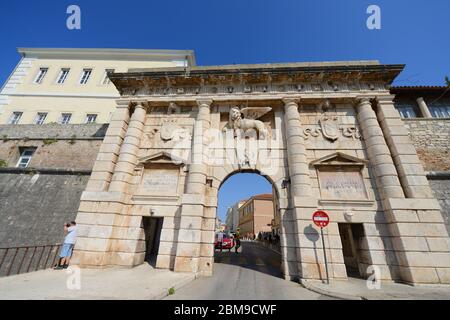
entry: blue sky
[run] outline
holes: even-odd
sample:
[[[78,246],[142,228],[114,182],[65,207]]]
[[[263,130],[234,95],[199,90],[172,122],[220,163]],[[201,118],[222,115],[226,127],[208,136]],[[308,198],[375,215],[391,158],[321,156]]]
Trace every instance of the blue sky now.
[[[272,185],[266,178],[254,173],[238,173],[228,178],[222,185],[219,191],[218,216],[225,222],[225,218],[228,207],[233,206],[237,202],[241,200],[250,198],[253,195],[265,193],[272,193]]]
[[[142,0],[115,1],[109,0],[79,0],[27,1],[0,1],[0,83],[4,82],[18,61],[17,47],[85,47],[171,49],[190,49],[195,50],[198,65],[245,63],[377,59],[384,63],[403,63],[408,66],[396,81],[396,85],[442,85],[446,74],[450,76],[450,40],[448,34],[450,27],[450,0],[369,0],[321,0],[230,0],[226,1],[206,0],[177,1],[173,0],[156,1]],[[80,6],[82,15],[81,30],[67,30],[66,25],[66,8],[73,3]],[[380,5],[382,15],[382,29],[373,31],[366,28],[367,7],[372,4]],[[259,182],[248,178],[235,180],[239,182],[232,190],[238,192],[251,190]]]

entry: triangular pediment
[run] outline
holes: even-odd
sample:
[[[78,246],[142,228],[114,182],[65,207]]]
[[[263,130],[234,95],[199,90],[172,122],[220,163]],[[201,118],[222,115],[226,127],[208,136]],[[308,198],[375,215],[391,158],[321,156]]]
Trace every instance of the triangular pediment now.
[[[368,161],[366,160],[351,156],[340,152],[336,152],[318,159],[311,162],[311,165],[316,166],[341,166],[345,165],[350,166],[364,166],[366,165]]]
[[[147,156],[143,157],[139,159],[139,165],[154,164],[166,164],[181,165],[185,164],[185,160],[175,156],[167,152],[163,151]]]

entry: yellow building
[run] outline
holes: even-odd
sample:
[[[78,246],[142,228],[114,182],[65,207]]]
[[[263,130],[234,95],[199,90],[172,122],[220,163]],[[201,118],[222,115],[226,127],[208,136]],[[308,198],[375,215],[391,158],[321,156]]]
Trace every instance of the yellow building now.
[[[148,50],[126,49],[55,49],[33,48],[18,48],[22,58],[0,91],[0,124],[34,124],[55,123],[70,124],[93,123],[108,123],[111,115],[115,108],[115,101],[120,95],[107,76],[108,72],[126,72],[130,69],[139,68],[186,67],[195,66],[195,57],[193,51],[187,50]]]

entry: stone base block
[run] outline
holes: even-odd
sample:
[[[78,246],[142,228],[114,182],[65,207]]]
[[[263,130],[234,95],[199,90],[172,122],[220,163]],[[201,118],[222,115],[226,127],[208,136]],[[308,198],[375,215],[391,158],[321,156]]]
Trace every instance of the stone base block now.
[[[181,257],[177,256],[175,259],[175,263],[174,270],[176,272],[186,272],[197,273],[199,268],[198,269],[199,263],[199,258],[189,257]]]
[[[402,281],[412,285],[417,284],[439,284],[440,282],[437,272],[435,268],[410,267],[399,267],[400,274]]]

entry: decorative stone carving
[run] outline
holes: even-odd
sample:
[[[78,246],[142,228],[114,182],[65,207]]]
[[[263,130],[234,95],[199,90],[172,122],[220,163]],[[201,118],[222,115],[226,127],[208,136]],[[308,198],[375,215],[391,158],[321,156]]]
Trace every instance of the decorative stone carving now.
[[[327,139],[334,142],[335,141],[339,138],[339,132],[340,130],[338,117],[336,116],[329,116],[325,114],[319,120],[319,122],[323,136]]]
[[[177,103],[171,102],[169,105],[167,112],[168,115],[170,115],[174,113],[179,113],[181,112],[181,108],[176,104]]]
[[[361,136],[358,129],[354,126],[349,126],[351,127],[341,127],[342,133],[344,137],[356,139],[361,139]]]
[[[322,200],[359,201],[365,201],[369,200],[366,186],[361,172],[366,165],[368,161],[337,152],[316,160],[310,163],[316,168],[319,182],[319,186]]]
[[[303,131],[305,140],[310,136],[317,137],[322,133],[323,137],[329,141],[334,142],[339,139],[341,132],[343,137],[357,139],[361,138],[359,131],[355,126],[341,126],[339,123],[339,117],[336,115],[328,111],[332,108],[331,102],[327,98],[323,102],[317,105],[318,112],[323,113],[318,121],[319,127],[314,128],[306,127]]]
[[[349,82],[340,81],[330,84],[326,81],[313,83],[306,82],[296,83],[284,82],[276,83],[270,82],[258,85],[240,84],[227,85],[219,86],[202,83],[198,86],[159,86],[143,87],[138,90],[134,87],[121,88],[121,94],[125,96],[136,95],[143,96],[147,95],[151,96],[182,95],[217,94],[215,93],[232,94],[249,94],[256,95],[269,92],[274,94],[287,92],[289,91],[296,92],[331,92],[366,91],[384,91],[389,88],[382,83]]]
[[[251,129],[255,129],[258,133],[260,139],[266,139],[268,135],[268,131],[264,123],[258,119],[272,110],[271,107],[258,108],[260,107],[248,107],[241,109],[237,107],[232,107],[229,113],[229,117],[228,128],[234,130],[236,135],[238,130],[246,131]],[[227,126],[223,129],[226,130]]]
[[[178,125],[177,119],[164,119],[160,128],[154,128],[147,133],[148,138],[152,147],[172,147],[176,143],[182,141],[191,139],[191,134],[190,129]]]

